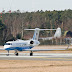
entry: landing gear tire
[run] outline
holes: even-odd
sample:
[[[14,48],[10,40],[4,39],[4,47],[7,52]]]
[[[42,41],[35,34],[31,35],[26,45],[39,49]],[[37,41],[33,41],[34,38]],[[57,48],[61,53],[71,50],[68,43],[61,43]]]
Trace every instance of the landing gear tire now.
[[[5,54],[8,56],[9,56],[9,54]]]
[[[20,54],[16,53],[14,54],[17,56]]]
[[[9,56],[9,51],[8,49],[8,54],[5,55]]]
[[[33,56],[33,52],[32,53],[31,51],[30,56]]]
[[[15,51],[15,55],[18,56],[19,55],[16,49]]]

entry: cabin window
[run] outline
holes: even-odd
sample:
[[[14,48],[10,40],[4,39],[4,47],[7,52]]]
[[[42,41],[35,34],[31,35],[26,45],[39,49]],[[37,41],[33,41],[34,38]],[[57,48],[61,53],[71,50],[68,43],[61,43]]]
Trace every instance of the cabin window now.
[[[5,45],[12,45],[12,43],[5,43]]]

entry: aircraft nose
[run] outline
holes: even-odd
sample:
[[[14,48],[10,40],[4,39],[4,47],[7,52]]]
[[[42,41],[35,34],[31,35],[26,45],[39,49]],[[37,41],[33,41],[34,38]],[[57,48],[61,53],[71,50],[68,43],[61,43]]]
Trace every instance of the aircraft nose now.
[[[4,45],[4,47],[5,49],[11,47],[10,45]]]

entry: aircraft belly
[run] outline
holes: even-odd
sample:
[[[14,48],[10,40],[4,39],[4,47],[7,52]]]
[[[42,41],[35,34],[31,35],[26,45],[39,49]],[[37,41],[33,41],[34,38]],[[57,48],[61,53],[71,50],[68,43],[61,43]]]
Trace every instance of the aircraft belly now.
[[[29,46],[25,47],[12,47],[4,49],[6,50],[13,50],[24,51],[24,49],[30,49],[34,47],[32,46]]]

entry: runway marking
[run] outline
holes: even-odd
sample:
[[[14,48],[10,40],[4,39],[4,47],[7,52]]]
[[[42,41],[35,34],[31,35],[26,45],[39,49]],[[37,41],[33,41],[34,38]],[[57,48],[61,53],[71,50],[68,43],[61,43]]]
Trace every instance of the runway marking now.
[[[64,60],[72,60],[72,59],[62,58],[52,58],[40,57],[34,57],[32,58],[37,58],[48,59],[53,59]]]
[[[0,56],[0,60],[14,60],[12,59],[17,60],[41,60],[54,61],[72,61],[72,53],[65,53],[67,54],[63,53],[41,53],[37,54],[39,53],[34,53],[34,55],[33,56],[29,56],[29,54],[27,54],[27,57],[24,53],[20,53],[20,55],[18,56],[12,55],[8,56],[2,55]],[[4,54],[4,53],[3,52],[3,54]]]

